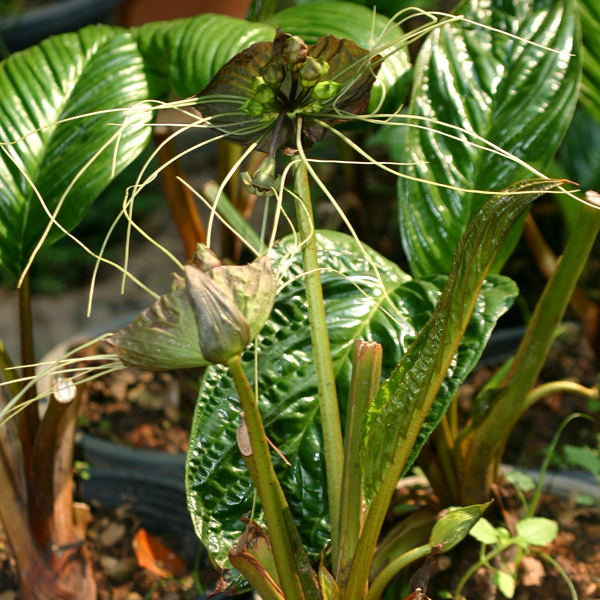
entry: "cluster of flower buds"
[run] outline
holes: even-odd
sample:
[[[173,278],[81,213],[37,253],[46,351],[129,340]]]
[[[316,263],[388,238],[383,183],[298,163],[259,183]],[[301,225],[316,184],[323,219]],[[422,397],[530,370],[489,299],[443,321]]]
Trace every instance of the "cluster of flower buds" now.
[[[254,117],[278,113],[285,107],[291,112],[299,107],[295,104],[304,105],[311,103],[311,112],[319,112],[322,108],[321,101],[331,98],[337,94],[341,85],[334,81],[324,79],[330,71],[330,64],[321,57],[317,58],[310,56],[310,47],[298,36],[283,34],[285,38],[281,45],[280,54],[261,69],[260,74],[252,80],[253,98],[245,101],[241,108],[243,112]]]

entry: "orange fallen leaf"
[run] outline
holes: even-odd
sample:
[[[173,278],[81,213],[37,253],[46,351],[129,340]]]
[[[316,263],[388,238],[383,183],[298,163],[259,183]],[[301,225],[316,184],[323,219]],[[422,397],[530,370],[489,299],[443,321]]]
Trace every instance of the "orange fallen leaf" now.
[[[140,528],[135,535],[132,544],[137,560],[139,566],[147,569],[159,576],[165,578],[182,575],[187,572],[187,566],[177,554],[163,545],[160,541],[150,534],[144,528]]]

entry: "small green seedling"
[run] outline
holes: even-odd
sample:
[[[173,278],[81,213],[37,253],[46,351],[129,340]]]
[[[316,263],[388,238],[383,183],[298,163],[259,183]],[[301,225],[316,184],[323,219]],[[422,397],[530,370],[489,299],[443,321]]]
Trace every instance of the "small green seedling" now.
[[[591,473],[600,487],[600,435],[597,435],[597,448],[591,448],[587,446],[577,446],[566,444],[563,447],[563,454],[566,461],[570,466],[581,468]],[[589,506],[597,505],[600,510],[600,497],[585,493],[575,495],[575,499],[578,504]]]

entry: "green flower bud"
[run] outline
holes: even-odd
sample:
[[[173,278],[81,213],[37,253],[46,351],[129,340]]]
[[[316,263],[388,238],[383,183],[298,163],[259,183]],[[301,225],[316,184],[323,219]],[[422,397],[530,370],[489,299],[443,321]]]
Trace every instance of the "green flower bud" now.
[[[254,97],[256,101],[264,105],[268,104],[274,101],[276,97],[275,91],[268,85],[264,84],[257,88]]]
[[[328,99],[337,95],[338,91],[341,86],[339,83],[329,80],[325,81],[322,81],[316,84],[312,92],[312,97],[320,100],[324,100]]]
[[[265,84],[265,79],[261,76],[255,76],[252,82],[252,90],[256,90],[261,86]]]
[[[202,366],[212,363],[221,363],[242,352],[262,329],[271,312],[275,300],[277,284],[269,259],[264,256],[245,266],[223,266],[211,250],[199,244],[194,257],[194,263],[185,267],[185,280],[176,275],[172,291],[160,297],[154,304],[139,315],[130,325],[113,335],[109,340],[122,361],[127,365],[157,371]]]
[[[285,62],[292,66],[296,66],[304,63],[309,53],[309,49],[306,43],[298,36],[290,36],[285,41],[282,47],[281,54]]]
[[[285,66],[281,63],[271,63],[262,69],[261,73],[263,77],[264,82],[275,89],[278,89],[285,79],[286,73]]]
[[[317,80],[326,75],[329,69],[329,64],[326,62],[321,60],[317,60],[312,57],[308,56],[305,63],[300,67],[299,74],[303,83],[303,87],[310,87],[310,82],[314,84]],[[304,82],[309,83],[309,85],[305,85]]]
[[[451,510],[438,521],[433,528],[429,542],[431,546],[443,545],[442,552],[447,552],[463,540],[491,503],[477,505]]]
[[[282,178],[276,174],[276,159],[268,154],[263,160],[258,169],[251,175],[247,172],[241,173],[242,180],[249,192],[259,196],[270,196],[274,195],[273,188],[278,188]]]
[[[187,289],[195,316],[199,334],[199,342],[202,355],[212,363],[225,363],[231,358],[241,353],[250,342],[250,327],[243,314],[226,292],[206,273],[191,265],[186,265],[184,269]]]
[[[261,116],[265,111],[265,106],[261,103],[254,100],[246,100],[240,107],[240,111],[251,116],[256,117]]]

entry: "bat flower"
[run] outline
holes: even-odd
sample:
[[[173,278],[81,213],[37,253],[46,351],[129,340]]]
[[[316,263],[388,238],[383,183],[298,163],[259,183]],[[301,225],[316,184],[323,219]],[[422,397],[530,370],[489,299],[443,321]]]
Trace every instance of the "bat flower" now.
[[[132,323],[116,333],[109,340],[123,364],[156,371],[203,366],[213,363],[225,363],[232,357],[241,353],[258,334],[269,317],[275,301],[277,282],[269,259],[264,256],[249,264],[241,266],[222,265],[212,251],[199,244],[192,264],[185,265],[183,278],[176,275],[171,292],[162,296],[149,308],[136,317]]]
[[[204,90],[197,95],[198,103],[195,108],[205,117],[210,117],[210,127],[227,134],[227,138],[244,146],[257,142],[257,149],[274,157],[276,151],[287,146],[285,153],[294,154],[297,117],[302,117],[302,144],[305,149],[322,139],[326,131],[319,121],[332,125],[343,121],[345,114],[364,114],[368,106],[371,91],[382,57],[373,54],[347,39],[338,39],[331,35],[319,39],[316,44],[309,46],[301,38],[277,30],[274,41],[254,43],[234,57],[220,69]],[[267,194],[275,179],[270,163],[252,175],[244,174],[247,185],[252,185],[254,193]]]

